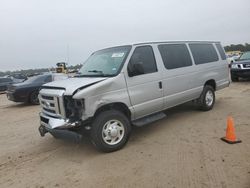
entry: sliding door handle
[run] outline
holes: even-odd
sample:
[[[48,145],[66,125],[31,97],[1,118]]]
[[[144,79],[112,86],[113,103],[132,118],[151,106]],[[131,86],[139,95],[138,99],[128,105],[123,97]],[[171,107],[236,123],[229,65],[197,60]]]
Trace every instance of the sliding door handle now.
[[[157,84],[159,84],[159,88],[162,89],[162,82],[161,81]]]

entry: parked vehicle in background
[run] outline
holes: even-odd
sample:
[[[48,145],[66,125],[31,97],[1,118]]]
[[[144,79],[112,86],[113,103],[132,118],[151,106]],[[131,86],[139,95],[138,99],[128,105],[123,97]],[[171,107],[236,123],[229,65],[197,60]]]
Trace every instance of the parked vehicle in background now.
[[[60,62],[55,65],[57,65],[56,70],[57,73],[63,73],[67,74],[68,72],[68,68],[67,70],[66,63],[64,62]]]
[[[41,75],[32,77],[21,83],[13,84],[10,85],[7,90],[7,98],[12,101],[17,102],[28,102],[32,104],[39,104],[38,95],[40,87],[44,84],[55,80],[59,80],[68,78],[67,75],[63,74],[44,74],[46,75]]]
[[[2,92],[7,90],[8,85],[9,85],[13,83],[13,80],[11,78],[5,77],[0,77],[0,91]]]
[[[40,124],[39,131],[42,137],[48,132],[57,138],[71,137],[78,140],[82,137],[81,132],[82,129],[89,130],[92,141],[98,149],[105,152],[109,152],[117,150],[123,147],[126,143],[129,137],[132,126],[141,126],[165,117],[164,110],[189,101],[194,101],[202,111],[207,111],[213,108],[215,101],[215,91],[222,89],[229,86],[229,71],[224,50],[219,42],[155,42],[151,43],[143,43],[104,49],[93,53],[83,65],[77,77],[45,84],[40,91],[39,98],[42,109],[40,116]]]
[[[19,83],[24,81],[28,79],[27,76],[26,76],[22,74],[16,73],[18,74],[15,74],[11,75],[12,80],[16,83]]]
[[[238,59],[239,59],[240,55],[236,55],[238,56],[234,55],[234,56],[227,55],[227,59],[230,65]]]
[[[28,77],[20,73],[15,73],[15,74],[3,76],[6,78],[8,78],[12,79],[13,83],[20,83],[26,80]]]
[[[227,60],[229,65],[231,65],[232,62],[234,62],[234,58],[233,60],[230,56],[227,55]]]
[[[231,77],[232,81],[238,81],[240,77],[243,78],[250,78],[250,51],[248,52],[244,52],[236,61],[231,64]]]

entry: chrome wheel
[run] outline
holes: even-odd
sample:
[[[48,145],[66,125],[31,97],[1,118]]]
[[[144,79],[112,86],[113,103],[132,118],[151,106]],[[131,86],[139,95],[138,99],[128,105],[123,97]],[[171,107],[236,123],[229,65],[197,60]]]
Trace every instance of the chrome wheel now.
[[[105,143],[109,145],[114,145],[118,143],[123,139],[125,131],[124,126],[120,121],[116,120],[108,120],[103,127],[102,132],[102,138]]]
[[[214,96],[212,91],[208,90],[205,96],[205,101],[207,106],[211,106],[212,105],[214,100]]]

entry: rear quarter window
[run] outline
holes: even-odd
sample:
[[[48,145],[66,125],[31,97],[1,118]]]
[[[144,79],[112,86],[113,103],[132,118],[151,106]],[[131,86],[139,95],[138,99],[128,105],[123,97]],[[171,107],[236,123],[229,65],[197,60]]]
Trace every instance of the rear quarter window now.
[[[217,61],[219,60],[218,57],[217,53],[213,45],[214,44],[206,44],[197,43],[193,44],[189,44],[190,49],[192,53],[195,63],[196,64],[203,64]]]
[[[226,56],[223,48],[222,48],[221,44],[217,43],[216,46],[217,50],[218,50],[222,60],[225,60],[226,58]]]

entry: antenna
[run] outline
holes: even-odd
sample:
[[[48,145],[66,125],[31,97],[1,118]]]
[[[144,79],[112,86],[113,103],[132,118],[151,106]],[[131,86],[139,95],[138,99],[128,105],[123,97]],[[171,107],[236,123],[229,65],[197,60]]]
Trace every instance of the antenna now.
[[[69,43],[67,43],[67,58],[66,62],[69,66]]]

